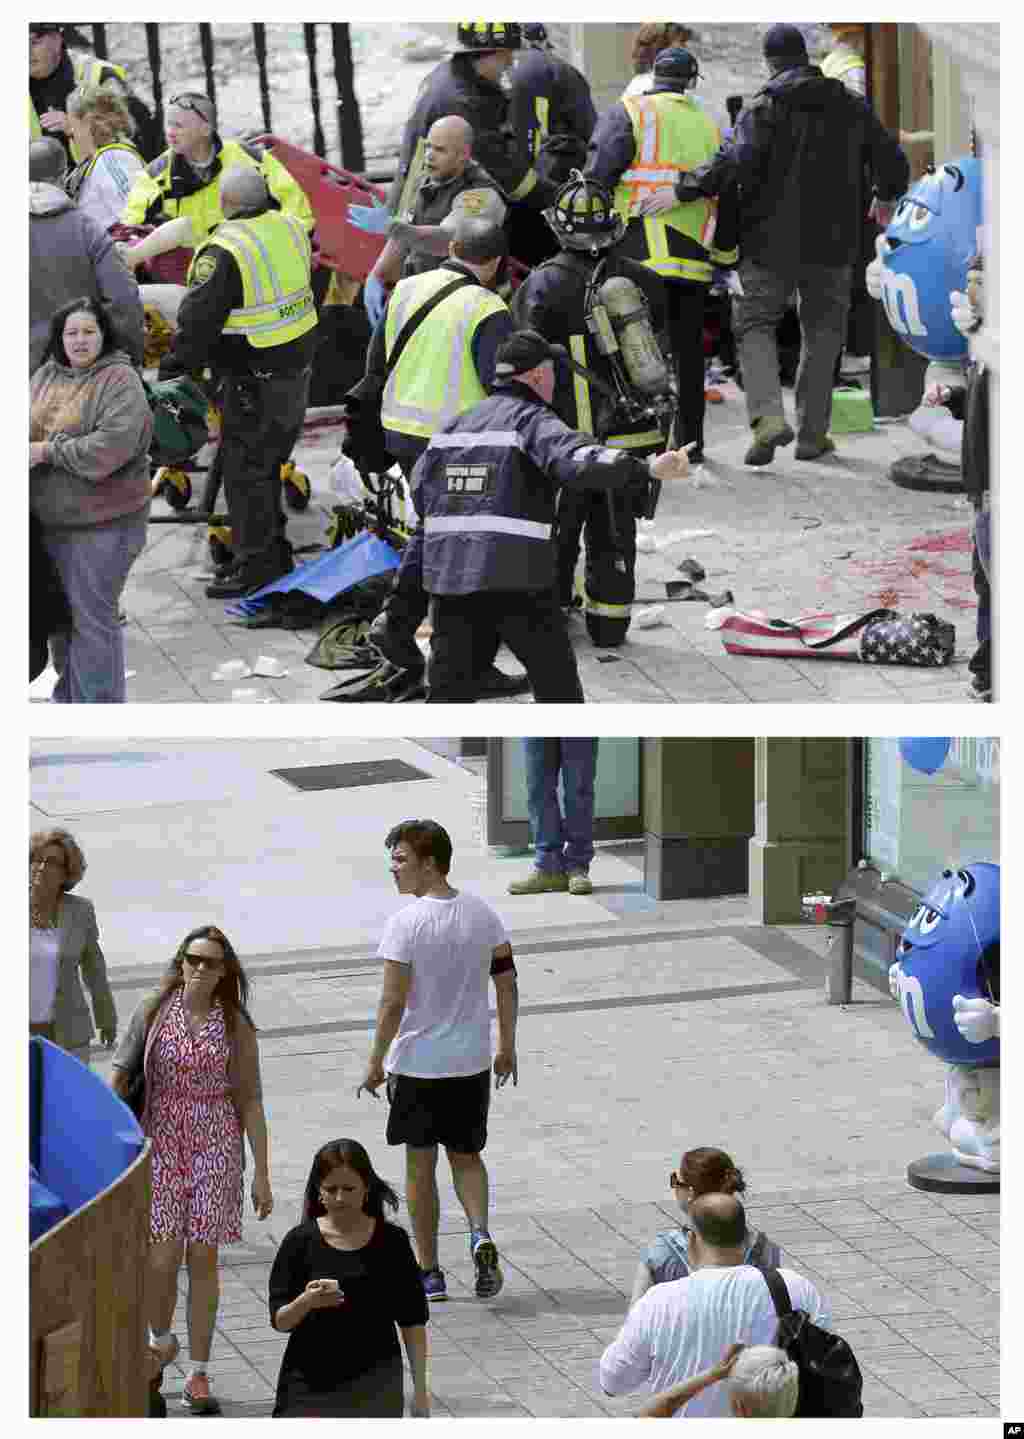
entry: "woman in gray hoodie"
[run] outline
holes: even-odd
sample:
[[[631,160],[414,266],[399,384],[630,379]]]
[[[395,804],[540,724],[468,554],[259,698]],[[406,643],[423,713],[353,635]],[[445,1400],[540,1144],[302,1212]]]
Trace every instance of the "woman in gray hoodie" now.
[[[52,659],[59,676],[52,698],[58,703],[125,702],[124,648],[118,611],[121,592],[132,563],[144,547],[150,499],[149,449],[153,423],[142,382],[126,354],[116,349],[109,317],[95,301],[85,297],[65,305],[54,317],[43,362],[31,379],[30,440],[30,507],[41,523],[44,544],[58,571],[71,609],[71,629],[51,638]]]

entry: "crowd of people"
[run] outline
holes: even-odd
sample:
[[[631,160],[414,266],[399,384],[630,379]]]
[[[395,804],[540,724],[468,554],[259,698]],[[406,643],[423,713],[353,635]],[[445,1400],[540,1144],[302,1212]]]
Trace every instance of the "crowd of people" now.
[[[487,902],[450,884],[452,839],[435,820],[410,820],[395,826],[384,839],[397,894],[408,901],[387,922],[378,950],[384,975],[366,1072],[354,1093],[387,1098],[386,1143],[405,1153],[405,1198],[412,1235],[387,1216],[399,1210],[399,1193],[376,1169],[364,1144],[350,1136],[329,1140],[317,1148],[299,1205],[300,1219],[281,1239],[268,1280],[269,1321],[288,1341],[282,1357],[273,1412],[276,1417],[401,1417],[405,1384],[401,1337],[412,1385],[410,1413],[430,1415],[427,1331],[430,1307],[448,1298],[446,1277],[438,1262],[439,1201],[436,1168],[443,1147],[467,1227],[476,1298],[493,1301],[505,1286],[501,1257],[490,1227],[490,1179],[484,1160],[492,1091],[518,1082],[518,980],[512,948],[502,921]],[[88,1065],[92,1028],[79,977],[86,981],[102,1043],[113,1052],[112,1086],[135,1110],[153,1149],[145,1300],[153,1412],[163,1412],[162,1373],[181,1351],[173,1326],[179,1268],[187,1266],[188,1371],[181,1401],[194,1414],[218,1414],[211,1355],[219,1302],[219,1250],[242,1240],[246,1142],[252,1159],[251,1204],[259,1221],[275,1211],[258,1042],[244,966],[226,934],[213,924],[194,927],[180,942],[157,988],[137,1005],[120,1037],[92,904],[69,893],[86,873],[83,852],[69,831],[53,828],[30,836],[31,1031],[60,1044]],[[780,1275],[794,1307],[826,1331],[832,1322],[827,1301],[791,1267],[770,1237],[748,1225],[741,1199],[747,1183],[730,1155],[717,1147],[687,1149],[668,1181],[683,1223],[656,1236],[642,1255],[622,1331],[600,1357],[600,1385],[607,1394],[626,1394],[646,1385],[653,1395],[641,1413],[785,1417],[795,1412],[798,1394],[797,1364],[775,1344],[777,1312],[765,1275]],[[493,1050],[487,995],[494,986],[498,1035]]]
[[[598,118],[585,76],[554,53],[542,23],[462,22],[455,51],[425,79],[405,128],[387,203],[349,207],[350,223],[379,235],[382,248],[361,292],[371,331],[363,378],[347,393],[347,450],[366,474],[396,464],[410,483],[418,522],[371,638],[378,655],[435,703],[514,693],[520,684],[493,665],[502,641],[518,656],[537,701],[582,699],[566,620],[579,607],[596,646],[622,645],[633,615],[638,517],[652,517],[662,482],[685,479],[705,459],[705,333],[710,292],[728,291],[732,305],[719,311],[742,378],[751,436],[745,464],[763,467],[794,440],[797,460],[819,460],[837,449],[829,430],[834,385],[844,351],[863,349],[864,256],[911,173],[905,153],[863,97],[865,68],[851,26],[834,26],[836,45],[822,67],[811,63],[801,27],[774,23],[763,36],[767,82],[729,117],[728,138],[694,93],[701,67],[685,25],[641,25],[636,37],[633,82]],[[280,476],[305,417],[314,363],[331,363],[317,336],[328,273],[316,264],[314,216],[304,190],[268,149],[220,136],[211,99],[191,90],[170,97],[165,112],[166,147],[146,163],[119,67],[70,63],[58,26],[31,25],[30,259],[31,489],[35,536],[33,665],[53,634],[58,703],[124,699],[119,597],[148,513],[143,432],[131,452],[106,453],[106,396],[141,396],[127,373],[144,355],[139,265],[191,252],[159,378],[215,376],[222,423],[217,465],[229,511],[232,550],[205,593],[212,599],[240,600],[292,571]],[[89,302],[107,315],[102,351],[82,378],[53,327],[62,306]],[[793,430],[783,408],[778,334],[795,305],[802,333]],[[82,585],[85,531],[114,523],[123,542],[94,584]],[[83,502],[48,502],[65,472],[77,479]],[[428,614],[433,630],[428,664],[414,638]],[[586,554],[581,588],[575,575],[581,542]]]

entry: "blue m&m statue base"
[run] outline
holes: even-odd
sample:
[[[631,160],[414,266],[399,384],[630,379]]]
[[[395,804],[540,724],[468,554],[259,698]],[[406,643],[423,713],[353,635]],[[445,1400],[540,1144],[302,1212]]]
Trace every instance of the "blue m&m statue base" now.
[[[1000,1189],[1000,1174],[961,1164],[952,1153],[947,1151],[929,1155],[910,1164],[907,1170],[907,1181],[911,1187],[925,1191],[945,1193],[972,1194],[998,1193]]]

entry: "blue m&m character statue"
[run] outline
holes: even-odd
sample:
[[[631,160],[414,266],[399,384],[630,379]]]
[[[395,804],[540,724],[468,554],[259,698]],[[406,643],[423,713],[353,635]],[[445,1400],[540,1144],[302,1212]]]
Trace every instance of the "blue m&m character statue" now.
[[[932,885],[905,928],[897,947],[897,981],[901,1006],[916,1038],[937,1057],[954,1064],[994,1065],[999,1063],[999,1044],[997,1038],[974,1044],[964,1038],[954,1021],[953,997],[998,1002],[1000,866],[982,861],[955,871],[947,868]]]
[[[954,327],[950,313],[950,292],[963,290],[969,260],[979,252],[982,217],[982,163],[973,156],[964,156],[936,168],[932,165],[897,204],[893,218],[875,247],[882,262],[879,277],[882,299],[890,325],[908,346],[928,359],[951,362],[967,357],[967,339]]]

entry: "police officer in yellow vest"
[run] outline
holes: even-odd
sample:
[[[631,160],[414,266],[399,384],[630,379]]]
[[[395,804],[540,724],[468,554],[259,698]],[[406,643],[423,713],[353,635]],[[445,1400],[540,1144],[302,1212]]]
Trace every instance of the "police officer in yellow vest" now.
[[[495,374],[497,351],[515,327],[508,306],[492,289],[509,251],[503,226],[486,219],[462,219],[454,231],[447,260],[439,268],[400,280],[391,295],[383,324],[377,326],[367,354],[367,376],[381,376],[405,326],[444,290],[452,291],[423,318],[388,375],[381,402],[381,421],[388,449],[408,477],[439,427],[483,401]],[[406,670],[422,669],[423,660],[413,637],[429,606],[418,563],[404,563],[386,607],[373,626],[371,638],[388,660]],[[487,694],[513,693],[519,687],[491,665],[483,678]],[[415,534],[408,549],[419,556],[421,536]]]
[[[821,65],[822,74],[827,78],[840,80],[848,91],[864,98],[866,94],[866,72],[864,55],[865,25],[860,22],[843,22],[829,24],[833,40],[833,48],[827,55]]]
[[[205,591],[210,598],[239,598],[277,579],[293,569],[280,496],[280,465],[287,459],[299,435],[307,403],[317,319],[310,279],[311,250],[306,229],[298,218],[272,208],[265,180],[253,166],[240,166],[226,171],[221,181],[219,202],[225,218],[208,242],[196,250],[188,276],[188,292],[181,305],[173,349],[160,364],[161,379],[209,366],[225,379],[221,447],[221,463],[235,555],[234,570]]]
[[[314,217],[305,193],[282,164],[270,153],[254,145],[223,139],[217,134],[215,108],[205,93],[183,92],[169,100],[164,121],[168,148],[136,177],[120,219],[126,225],[160,224],[186,216],[191,221],[192,245],[200,245],[223,218],[218,183],[222,175],[235,166],[248,166],[258,170],[281,210],[298,218],[308,233],[314,227]],[[130,249],[121,252],[131,264]]]
[[[695,58],[681,46],[660,51],[655,61],[652,89],[646,94],[625,96],[602,116],[591,140],[586,175],[613,189],[615,208],[628,225],[619,252],[642,263],[665,281],[667,327],[676,370],[677,402],[674,444],[688,447],[692,464],[703,459],[704,384],[703,320],[705,299],[715,265],[733,265],[737,257],[733,236],[719,233],[719,203],[716,199],[702,205],[648,204],[656,192],[667,194],[680,175],[711,159],[720,146],[720,131],[688,93],[700,75]]]
[[[114,80],[125,95],[129,94],[126,73],[121,67],[104,60],[82,56],[72,59],[66,48],[65,26],[50,22],[30,22],[29,27],[30,50],[29,65],[29,124],[30,140],[51,136],[62,142],[75,164],[82,158],[70,137],[66,111],[66,99],[76,87],[96,87]]]

